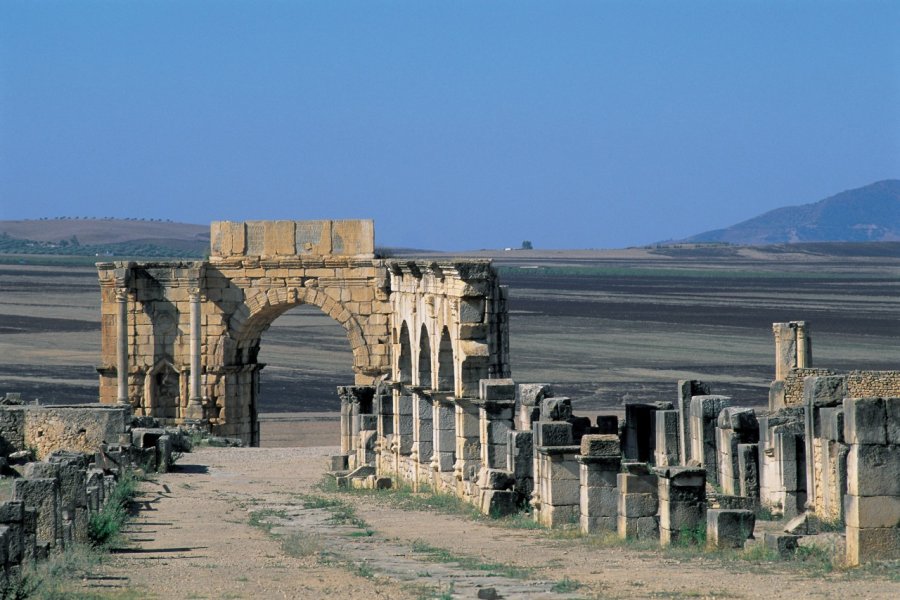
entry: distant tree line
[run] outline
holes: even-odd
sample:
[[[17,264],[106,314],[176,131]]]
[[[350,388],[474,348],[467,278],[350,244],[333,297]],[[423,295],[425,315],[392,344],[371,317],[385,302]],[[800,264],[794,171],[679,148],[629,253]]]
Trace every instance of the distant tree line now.
[[[42,217],[38,219],[25,219],[26,221],[35,220],[41,221],[58,220],[103,220],[107,221],[114,220],[153,222],[162,222],[173,223],[173,219],[126,217],[100,217],[78,216],[58,216],[54,217]]]
[[[204,258],[203,250],[199,247],[195,250],[171,247],[147,243],[126,242],[103,244],[81,244],[76,236],[56,242],[49,242],[14,238],[5,233],[0,233],[0,254],[31,254],[54,255],[83,256],[120,256],[158,258]]]

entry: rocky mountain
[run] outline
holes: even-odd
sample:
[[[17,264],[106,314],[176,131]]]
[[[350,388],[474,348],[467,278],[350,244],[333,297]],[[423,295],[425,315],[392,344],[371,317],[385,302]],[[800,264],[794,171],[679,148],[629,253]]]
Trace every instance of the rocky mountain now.
[[[703,243],[720,242],[747,245],[760,245],[805,242],[829,242],[896,241],[900,240],[900,180],[884,180],[863,187],[846,191],[813,203],[776,209],[727,228],[704,232],[682,240],[684,242]]]

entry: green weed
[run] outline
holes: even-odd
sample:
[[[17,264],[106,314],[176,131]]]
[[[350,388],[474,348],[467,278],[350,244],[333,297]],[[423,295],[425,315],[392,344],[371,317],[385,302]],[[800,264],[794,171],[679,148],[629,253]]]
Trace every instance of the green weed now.
[[[4,600],[24,599],[45,600],[61,600],[65,599],[82,600],[94,599],[102,597],[96,592],[91,592],[78,589],[82,580],[92,574],[107,556],[102,549],[84,544],[75,544],[66,548],[63,552],[51,554],[46,561],[24,565],[21,579],[6,586],[0,593],[0,597]],[[128,590],[103,592],[102,598],[110,600],[137,600],[143,596],[139,593]]]
[[[92,544],[96,546],[107,546],[116,540],[128,516],[128,508],[137,490],[138,480],[135,474],[129,470],[123,470],[120,475],[106,503],[101,510],[91,515],[88,525],[88,534]]]
[[[558,581],[551,587],[551,591],[558,593],[566,593],[573,592],[582,587],[581,583],[564,576],[564,578]]]
[[[251,526],[257,527],[269,533],[274,526],[275,525],[269,521],[273,518],[283,519],[287,517],[286,511],[279,509],[261,509],[250,513],[249,522]]]
[[[415,540],[412,544],[412,551],[423,555],[427,560],[440,563],[455,563],[464,569],[482,571],[492,574],[518,579],[527,578],[531,573],[531,569],[502,563],[485,562],[477,558],[463,555],[459,555],[445,549],[432,546],[420,540]]]
[[[361,577],[369,579],[374,577],[375,573],[370,566],[366,563],[358,563],[353,570],[355,574]]]

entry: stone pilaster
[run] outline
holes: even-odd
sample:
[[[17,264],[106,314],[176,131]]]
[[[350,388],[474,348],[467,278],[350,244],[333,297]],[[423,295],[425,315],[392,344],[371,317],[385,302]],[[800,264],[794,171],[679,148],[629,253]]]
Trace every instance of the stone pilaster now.
[[[201,378],[201,322],[200,289],[192,286],[189,290],[190,318],[190,365],[189,400],[185,412],[185,418],[191,420],[204,420],[204,413],[202,403]]]
[[[128,381],[128,293],[126,288],[117,288],[115,294],[117,305],[116,321],[117,331],[116,341],[117,397],[117,402],[121,404],[129,404]]]

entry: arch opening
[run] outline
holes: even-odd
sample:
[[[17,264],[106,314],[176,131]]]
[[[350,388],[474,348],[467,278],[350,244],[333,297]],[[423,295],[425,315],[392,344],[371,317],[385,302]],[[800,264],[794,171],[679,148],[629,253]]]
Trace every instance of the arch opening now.
[[[429,389],[433,387],[431,360],[432,362],[431,350],[431,346],[427,329],[424,323],[421,328],[419,349],[418,374],[418,385]]]
[[[442,330],[438,350],[438,368],[437,389],[441,391],[451,391],[455,390],[453,354],[452,342],[448,328],[445,326]]]
[[[398,361],[398,370],[397,377],[400,383],[412,384],[412,367],[411,346],[408,326],[404,320],[401,326],[399,338],[400,349]]]
[[[250,411],[257,424],[256,442],[262,447],[331,444],[339,432],[339,422],[325,424],[308,413],[338,412],[341,407],[335,387],[354,383],[354,356],[347,329],[315,305],[298,303],[269,308],[259,314],[236,341],[236,353],[242,364],[250,366],[255,376],[250,383]]]

